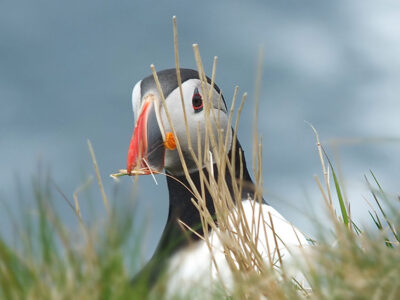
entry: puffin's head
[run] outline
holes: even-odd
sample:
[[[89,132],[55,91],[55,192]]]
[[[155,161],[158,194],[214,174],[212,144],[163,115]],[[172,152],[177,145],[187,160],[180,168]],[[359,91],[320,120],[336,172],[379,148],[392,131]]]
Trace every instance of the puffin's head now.
[[[177,150],[174,149],[174,138],[170,124],[161,101],[153,76],[152,75],[141,80],[134,86],[132,94],[132,101],[135,118],[135,126],[128,152],[127,163],[127,170],[130,175],[132,169],[140,169],[146,174],[160,171],[164,168],[173,175],[182,175],[183,171]],[[201,153],[209,149],[204,149],[206,119],[204,107],[204,101],[208,98],[203,96],[201,87],[202,83],[197,71],[189,69],[181,69],[182,88],[185,108],[192,147],[196,154],[198,150],[198,132],[200,133]],[[177,81],[176,69],[169,69],[156,72],[165,98],[165,102],[190,173],[198,169],[189,151],[189,143],[187,137],[180,93]],[[228,119],[226,105],[219,89],[215,84],[211,88],[211,81],[208,77],[208,90],[212,89],[210,100],[210,121],[216,137],[217,135],[217,125],[212,115],[217,116],[218,127],[228,132],[229,136],[228,148],[231,148],[231,129],[227,130]]]

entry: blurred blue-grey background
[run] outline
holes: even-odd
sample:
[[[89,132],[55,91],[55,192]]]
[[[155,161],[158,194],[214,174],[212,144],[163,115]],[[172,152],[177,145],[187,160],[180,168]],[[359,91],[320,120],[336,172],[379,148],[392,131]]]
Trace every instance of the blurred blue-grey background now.
[[[0,198],[14,210],[24,209],[16,205],[16,189],[22,189],[27,198],[32,197],[31,178],[37,170],[38,161],[50,168],[53,180],[68,197],[94,173],[87,146],[87,138],[92,141],[107,192],[110,196],[116,185],[107,175],[125,167],[126,154],[133,127],[131,104],[131,90],[136,81],[150,74],[149,64],[154,63],[157,70],[174,67],[172,16],[177,15],[181,66],[195,68],[192,45],[198,42],[206,70],[210,73],[213,57],[218,56],[217,82],[229,105],[235,85],[239,85],[241,92],[249,91],[249,101],[243,114],[239,136],[250,161],[254,89],[259,48],[265,48],[259,129],[263,137],[264,181],[267,201],[307,233],[314,229],[307,215],[314,208],[319,215],[324,205],[313,178],[313,174],[321,174],[314,135],[306,120],[314,125],[344,179],[347,194],[355,217],[362,219],[368,208],[362,197],[369,197],[363,176],[373,169],[388,194],[398,193],[400,170],[400,6],[399,1],[196,1],[9,1],[0,1]],[[168,202],[164,180],[158,175],[159,186],[149,177],[140,177],[138,187],[139,216],[148,216],[148,252],[150,256],[157,242],[167,216]],[[130,178],[122,178],[117,187],[120,202],[130,195],[132,184]],[[61,198],[56,205],[74,220],[72,211]],[[2,207],[0,226],[5,230],[9,224]],[[93,198],[102,206],[97,188],[93,182]],[[85,203],[81,203],[83,216],[87,215]],[[16,174],[22,184],[17,187]]]

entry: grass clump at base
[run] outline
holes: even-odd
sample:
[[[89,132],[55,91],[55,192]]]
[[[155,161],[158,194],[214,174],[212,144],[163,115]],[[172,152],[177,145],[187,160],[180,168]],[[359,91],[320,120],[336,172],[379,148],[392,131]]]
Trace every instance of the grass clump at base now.
[[[0,235],[0,299],[162,299],[167,278],[163,278],[156,289],[150,293],[148,287],[144,285],[133,289],[130,283],[134,271],[140,264],[140,236],[134,225],[134,207],[115,208],[111,203],[110,213],[94,226],[90,226],[77,216],[77,227],[72,230],[64,223],[54,207],[58,197],[48,178],[35,178],[33,186],[33,197],[36,206],[32,212],[25,211],[26,206],[20,207],[25,216],[14,229],[16,233],[12,244],[5,236],[4,231]],[[368,229],[356,227],[348,210],[349,223],[345,223],[342,216],[331,210],[330,226],[323,224],[322,228],[317,237],[315,243],[298,256],[297,267],[301,269],[312,289],[305,292],[290,280],[283,280],[274,272],[250,272],[245,276],[235,276],[235,290],[229,296],[222,287],[215,289],[211,299],[256,299],[265,294],[270,299],[398,299],[400,295],[400,284],[398,280],[400,273],[400,255],[398,233],[400,226],[398,199],[392,199],[385,194],[372,173],[369,178],[372,199],[377,200],[382,211],[371,211],[371,223]],[[193,295],[198,296],[199,292],[194,289]],[[338,198],[332,194],[332,199]],[[333,192],[337,193],[336,187]]]
[[[134,225],[134,206],[131,200],[121,206],[111,205],[110,211],[101,218],[95,219],[92,224],[75,211],[69,209],[67,205],[61,207],[68,210],[61,213],[56,209],[56,205],[64,195],[60,196],[55,185],[48,175],[36,175],[33,181],[33,196],[24,200],[18,208],[21,215],[17,217],[11,217],[10,221],[13,234],[0,230],[0,299],[133,299],[141,291],[132,289],[130,282],[133,274],[140,266],[142,236],[138,227]],[[67,214],[76,217],[76,222],[63,220]],[[72,202],[65,198],[71,206]],[[141,290],[147,290],[146,286]]]

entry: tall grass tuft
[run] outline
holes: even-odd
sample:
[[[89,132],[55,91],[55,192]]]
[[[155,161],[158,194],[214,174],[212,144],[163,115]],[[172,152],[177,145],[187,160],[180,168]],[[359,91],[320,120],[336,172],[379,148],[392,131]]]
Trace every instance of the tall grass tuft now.
[[[117,207],[115,199],[111,200],[108,213],[104,216],[93,221],[83,218],[81,214],[88,215],[87,211],[80,212],[78,194],[74,194],[75,204],[66,197],[53,182],[48,174],[40,174],[33,177],[32,196],[24,200],[19,208],[21,216],[11,217],[10,221],[13,225],[14,233],[10,239],[4,231],[0,230],[0,299],[135,299],[142,291],[149,288],[139,286],[137,290],[133,290],[129,282],[135,271],[140,267],[142,254],[141,242],[143,238],[142,229],[134,219],[135,206],[131,200]],[[56,209],[56,202],[60,206],[60,197],[68,203],[61,207],[69,209],[62,212]],[[75,217],[76,222],[65,222],[63,216],[68,215]],[[100,176],[96,162],[96,173]],[[94,151],[90,150],[94,159]]]

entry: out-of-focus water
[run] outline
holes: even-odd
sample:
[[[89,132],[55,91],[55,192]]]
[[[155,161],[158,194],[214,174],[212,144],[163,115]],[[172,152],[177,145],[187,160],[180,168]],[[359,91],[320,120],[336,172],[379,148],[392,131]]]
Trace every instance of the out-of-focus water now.
[[[270,1],[204,1],[195,3],[184,1],[149,1],[138,3],[131,1],[43,1],[1,1],[0,9],[0,197],[16,210],[15,174],[19,175],[25,195],[30,195],[31,178],[40,160],[52,170],[52,178],[68,197],[94,172],[85,140],[90,139],[95,149],[107,192],[111,194],[114,185],[107,175],[125,166],[125,159],[133,125],[130,97],[133,84],[150,73],[149,65],[153,62],[158,70],[174,66],[172,16],[178,17],[181,66],[195,68],[191,43],[199,43],[206,70],[210,73],[213,56],[219,56],[217,81],[229,104],[235,84],[252,99],[259,47],[263,45],[265,54],[259,127],[264,143],[264,180],[268,201],[303,230],[309,232],[313,230],[304,213],[312,208],[320,213],[323,203],[313,178],[320,170],[313,132],[305,120],[316,127],[330,154],[340,165],[355,217],[367,215],[362,196],[369,196],[362,176],[373,169],[388,193],[398,192],[400,169],[400,143],[381,140],[341,145],[336,152],[327,142],[336,139],[400,138],[400,3],[396,1],[310,1],[306,3]],[[151,225],[148,244],[149,255],[155,247],[167,216],[166,186],[161,177],[157,187],[150,178],[140,178],[138,199],[142,216],[148,214]],[[239,137],[249,160],[251,156],[252,106],[251,99],[243,114]],[[122,196],[129,194],[132,184],[128,178],[123,178],[118,187]],[[70,213],[67,204],[60,199],[60,209]],[[0,226],[4,229],[10,224],[1,216]]]

